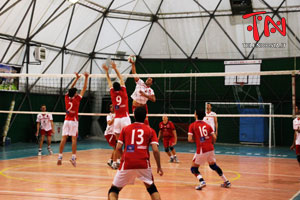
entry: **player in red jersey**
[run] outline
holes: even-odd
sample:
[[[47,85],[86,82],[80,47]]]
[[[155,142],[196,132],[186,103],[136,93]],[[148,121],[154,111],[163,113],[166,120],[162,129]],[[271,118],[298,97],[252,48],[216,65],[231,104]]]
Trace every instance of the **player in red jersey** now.
[[[153,83],[153,79],[149,77],[145,82],[141,79],[139,77],[135,76],[134,79],[136,83],[136,87],[135,90],[131,96],[132,100],[133,99],[132,105],[132,109],[133,113],[135,109],[137,107],[143,107],[146,109],[147,115],[148,113],[147,101],[149,100],[153,102],[157,101],[153,90],[151,87],[151,86]],[[132,74],[137,74],[136,72],[136,68],[135,64],[136,63],[131,60],[132,68]],[[148,117],[146,115],[145,124],[149,125]]]
[[[122,128],[132,123],[131,122],[129,115],[128,106],[128,99],[126,87],[122,77],[117,68],[115,63],[111,61],[111,66],[115,71],[121,83],[115,82],[112,84],[108,71],[108,67],[104,64],[103,63],[103,68],[106,72],[106,76],[109,88],[110,88],[110,92],[112,103],[114,107],[115,115],[114,126],[114,130],[117,141],[118,139]],[[118,164],[115,159],[116,157],[115,155],[113,161],[112,166],[113,170],[118,168]]]
[[[87,87],[88,79],[89,74],[86,72],[84,73],[85,79],[83,88],[78,96],[77,92],[77,88],[74,87],[80,77],[79,73],[75,73],[76,77],[66,95],[65,96],[65,101],[66,113],[62,134],[62,139],[60,144],[59,153],[57,164],[57,165],[61,165],[62,163],[62,155],[65,144],[69,135],[70,136],[72,137],[72,157],[70,161],[75,168],[76,166],[76,151],[77,147],[78,125],[78,112],[80,104],[80,102],[85,92]]]
[[[178,163],[179,162],[177,158],[176,153],[174,146],[176,145],[177,141],[177,135],[176,130],[174,124],[170,121],[169,121],[167,116],[163,116],[162,119],[163,121],[159,123],[159,132],[158,139],[159,141],[162,136],[163,140],[163,144],[166,152],[170,158],[169,162],[174,162]],[[172,154],[170,153],[172,152]],[[170,151],[171,149],[171,152]]]
[[[135,178],[137,178],[143,181],[150,195],[152,200],[160,200],[160,196],[155,185],[153,181],[153,177],[150,165],[150,161],[149,146],[152,146],[153,153],[157,166],[157,171],[162,177],[163,173],[160,162],[160,155],[158,147],[158,142],[156,134],[154,130],[147,125],[143,123],[146,117],[146,111],[144,107],[139,107],[134,110],[134,115],[136,122],[124,128],[121,133],[117,144],[116,151],[121,154],[123,145],[125,146],[123,156],[122,154],[121,164],[118,171],[114,178],[113,183],[109,191],[108,198],[110,200],[114,200],[118,199],[118,195],[121,189],[128,184],[134,184]]]
[[[296,150],[297,160],[299,164],[300,167],[300,113],[299,108],[300,107],[296,106],[296,114],[299,115],[298,117],[293,120],[294,137],[293,143],[290,148],[292,150]]]
[[[227,188],[228,188],[232,185],[224,175],[220,167],[216,163],[214,151],[214,145],[213,145],[216,140],[216,135],[215,135],[212,127],[208,124],[202,120],[206,115],[203,110],[195,110],[195,117],[196,121],[189,125],[188,140],[190,142],[196,142],[197,150],[193,158],[191,169],[192,174],[196,176],[200,183],[196,188],[196,190],[200,190],[207,185],[206,184],[198,169],[201,164],[208,162],[211,169],[217,172],[224,182],[221,186]]]

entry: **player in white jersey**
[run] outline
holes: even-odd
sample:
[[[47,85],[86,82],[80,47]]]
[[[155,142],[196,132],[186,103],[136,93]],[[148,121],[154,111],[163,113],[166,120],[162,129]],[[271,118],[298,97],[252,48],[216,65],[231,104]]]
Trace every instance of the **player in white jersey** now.
[[[153,83],[153,79],[149,77],[145,82],[138,77],[136,76],[135,75],[134,79],[136,83],[136,86],[135,90],[131,96],[132,100],[133,98],[132,107],[132,112],[134,112],[135,108],[138,107],[143,107],[146,109],[146,113],[148,114],[148,112],[147,101],[149,100],[153,102],[157,101],[153,90],[151,87]],[[136,71],[136,69],[135,62],[131,61],[132,67],[132,74],[137,74]],[[147,125],[149,125],[148,116],[146,116],[145,122],[143,122]]]
[[[300,167],[300,112],[298,108],[300,107],[296,106],[296,115],[298,115],[293,121],[294,137],[293,143],[291,147],[289,148],[292,150],[296,150],[297,160]]]
[[[105,137],[109,145],[113,148],[113,153],[112,151],[111,157],[108,161],[107,163],[111,168],[112,166],[113,161],[116,161],[115,154],[116,143],[116,139],[114,131],[114,124],[115,116],[113,104],[110,104],[109,107],[110,112],[107,116],[106,118],[107,122],[107,126],[105,131],[104,134]]]
[[[212,112],[212,107],[210,103],[207,103],[206,110],[206,116],[203,118],[203,122],[204,121],[210,125],[213,129],[215,133],[216,136],[218,136],[218,123],[217,119],[216,114],[215,112]]]
[[[38,113],[36,123],[37,121],[37,130],[35,135],[36,135],[37,138],[40,130],[41,136],[39,143],[38,155],[41,156],[42,154],[42,148],[44,140],[45,134],[47,137],[48,151],[51,156],[53,153],[52,149],[51,148],[51,135],[54,134],[54,130],[53,119],[52,114],[46,113],[43,114],[39,114]],[[42,104],[44,105],[41,105],[41,110],[42,112],[46,112],[46,105]]]

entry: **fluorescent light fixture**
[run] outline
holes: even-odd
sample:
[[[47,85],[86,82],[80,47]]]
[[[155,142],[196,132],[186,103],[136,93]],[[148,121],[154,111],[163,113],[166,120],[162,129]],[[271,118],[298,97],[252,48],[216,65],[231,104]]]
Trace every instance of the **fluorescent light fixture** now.
[[[80,0],[67,0],[70,2],[74,4],[78,2]]]

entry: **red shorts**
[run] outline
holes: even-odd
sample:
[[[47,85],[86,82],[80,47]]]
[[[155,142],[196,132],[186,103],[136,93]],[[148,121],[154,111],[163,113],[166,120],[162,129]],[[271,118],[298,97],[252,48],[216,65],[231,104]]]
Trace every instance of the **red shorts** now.
[[[175,142],[175,137],[163,137],[163,144],[165,148],[170,147],[172,147]]]
[[[141,107],[144,107],[146,110],[146,114],[148,114],[148,107],[146,103],[144,106]],[[137,106],[133,106],[132,104],[132,113],[134,113],[134,111],[136,107]]]
[[[109,135],[105,135],[105,137],[107,141],[111,147],[115,148],[116,144],[116,138],[114,134],[107,134]]]
[[[41,132],[40,130],[41,135],[45,135],[50,136],[52,135],[52,130],[46,131],[42,129],[41,128]]]
[[[296,145],[296,155],[300,155],[300,145]]]

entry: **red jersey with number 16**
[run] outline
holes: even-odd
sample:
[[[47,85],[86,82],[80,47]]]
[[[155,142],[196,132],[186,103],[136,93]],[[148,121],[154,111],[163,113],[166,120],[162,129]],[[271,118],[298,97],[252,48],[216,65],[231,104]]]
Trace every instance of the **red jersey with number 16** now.
[[[158,140],[155,131],[147,125],[140,123],[136,122],[123,128],[119,137],[118,142],[124,145],[125,148],[123,153],[119,170],[136,169],[146,169],[150,167],[150,162],[149,145],[154,144],[158,144]]]
[[[201,120],[198,120],[190,124],[188,134],[194,136],[194,138],[197,148],[197,154],[201,154],[200,153],[202,149],[202,153],[203,153],[214,150],[214,147],[212,141],[212,135],[210,135],[214,132],[211,126],[205,122]]]
[[[73,97],[72,98],[67,95],[69,94],[66,94],[65,97],[65,101],[66,113],[65,120],[74,121],[78,121],[78,112],[80,104],[82,97],[81,95],[77,95]]]
[[[112,87],[110,90],[111,97],[112,103],[114,107],[115,113],[115,118],[120,118],[129,116],[128,101],[128,97],[126,87],[122,86],[121,85],[121,89],[119,91],[115,91]]]

